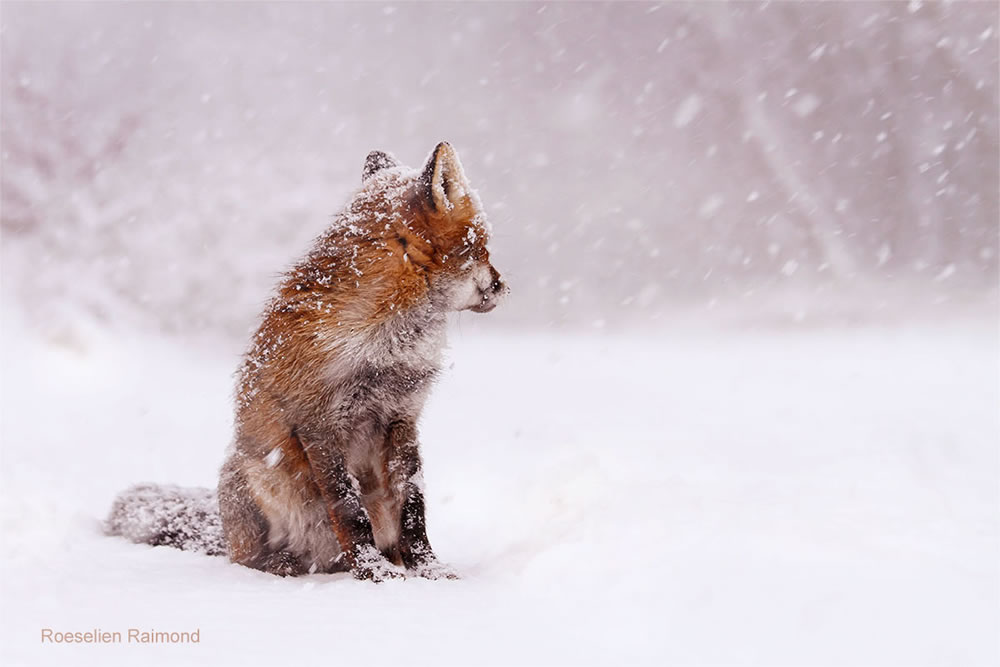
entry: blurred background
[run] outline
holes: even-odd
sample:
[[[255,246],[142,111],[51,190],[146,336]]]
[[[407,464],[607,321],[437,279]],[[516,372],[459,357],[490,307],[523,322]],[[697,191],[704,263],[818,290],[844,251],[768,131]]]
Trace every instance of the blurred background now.
[[[489,326],[569,329],[662,328],[683,320],[809,325],[996,311],[998,218],[998,6],[994,3],[487,3],[353,4],[4,2],[2,8],[2,256],[4,305],[53,335],[87,324],[245,339],[280,272],[300,256],[358,184],[364,156],[377,147],[417,167],[440,139],[454,143],[494,225],[493,256],[515,291],[506,307],[489,318]]]
[[[134,652],[41,645],[37,629],[204,628],[203,646],[146,646],[143,664],[285,664],[315,656],[320,619],[337,619],[353,641],[337,645],[341,662],[400,664],[605,664],[1000,665],[1000,464],[998,260],[998,4],[994,2],[556,3],[0,2],[0,526],[0,664],[135,664]],[[513,289],[509,301],[488,316],[461,314],[451,330],[448,363],[420,421],[430,535],[439,554],[466,577],[449,588],[387,584],[377,595],[337,576],[267,582],[213,559],[106,538],[99,527],[116,493],[139,480],[213,487],[232,432],[231,375],[281,272],[299,258],[358,186],[366,154],[381,148],[416,168],[441,139],[454,144],[493,224],[492,259]],[[406,621],[385,632],[389,608]]]

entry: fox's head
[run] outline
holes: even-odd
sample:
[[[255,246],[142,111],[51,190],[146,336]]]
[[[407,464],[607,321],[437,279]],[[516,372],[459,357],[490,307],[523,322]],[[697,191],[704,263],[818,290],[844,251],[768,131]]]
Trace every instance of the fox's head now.
[[[376,206],[390,215],[383,217],[390,242],[398,246],[402,261],[423,275],[432,303],[445,310],[470,310],[481,313],[492,311],[509,289],[491,262],[488,249],[489,227],[479,199],[468,183],[456,151],[445,141],[437,145],[422,169],[418,171],[401,170],[398,160],[386,153],[377,150],[368,155],[363,172],[363,189],[375,196],[385,196]]]

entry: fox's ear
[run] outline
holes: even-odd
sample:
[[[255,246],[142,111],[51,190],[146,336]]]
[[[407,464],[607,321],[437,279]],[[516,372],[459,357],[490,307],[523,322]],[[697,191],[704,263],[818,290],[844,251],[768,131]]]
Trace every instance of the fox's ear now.
[[[387,168],[397,167],[401,164],[392,155],[382,151],[373,151],[368,154],[363,168],[362,181],[366,180],[371,176],[377,172]]]
[[[467,199],[469,188],[462,166],[454,149],[446,142],[441,142],[435,148],[424,168],[421,180],[429,202],[437,212],[442,213],[450,210]]]

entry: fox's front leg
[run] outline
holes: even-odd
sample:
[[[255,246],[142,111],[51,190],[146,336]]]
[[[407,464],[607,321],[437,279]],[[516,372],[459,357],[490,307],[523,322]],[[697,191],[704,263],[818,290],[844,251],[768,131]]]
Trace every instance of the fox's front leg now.
[[[453,572],[437,560],[427,537],[421,463],[418,448],[416,426],[412,420],[401,420],[393,423],[390,427],[388,440],[390,452],[389,467],[395,488],[401,499],[399,550],[404,566],[418,575],[429,578],[458,578]]]
[[[355,578],[377,581],[401,576],[400,571],[383,556],[375,546],[372,525],[345,464],[343,456],[333,448],[324,444],[313,443],[303,440],[302,445],[327,510],[330,521],[340,546],[345,563]]]

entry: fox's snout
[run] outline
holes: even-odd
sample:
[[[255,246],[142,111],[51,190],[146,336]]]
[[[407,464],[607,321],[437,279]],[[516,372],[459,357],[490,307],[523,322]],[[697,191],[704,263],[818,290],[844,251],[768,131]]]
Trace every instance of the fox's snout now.
[[[496,307],[500,299],[506,295],[509,291],[507,284],[503,281],[500,274],[492,264],[488,265],[489,273],[489,281],[487,285],[483,286],[477,286],[479,291],[480,301],[469,308],[474,312],[481,313],[489,312]]]

